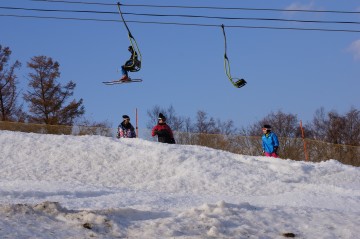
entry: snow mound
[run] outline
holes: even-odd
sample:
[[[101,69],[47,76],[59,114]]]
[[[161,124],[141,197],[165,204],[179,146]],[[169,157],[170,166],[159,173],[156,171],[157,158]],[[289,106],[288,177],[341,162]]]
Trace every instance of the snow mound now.
[[[360,168],[344,165],[335,160],[318,163],[313,163],[271,158],[240,155],[204,147],[184,145],[169,145],[137,139],[117,139],[98,136],[82,136],[48,135],[4,131],[0,131],[0,238],[7,238],[273,238],[294,237],[303,238],[356,238],[360,233],[360,220],[358,216],[360,212]]]

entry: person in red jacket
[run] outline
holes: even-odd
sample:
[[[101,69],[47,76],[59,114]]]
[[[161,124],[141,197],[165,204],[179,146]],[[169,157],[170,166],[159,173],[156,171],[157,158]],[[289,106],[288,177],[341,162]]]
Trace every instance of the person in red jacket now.
[[[152,129],[152,135],[153,137],[157,135],[158,137],[158,142],[166,143],[171,144],[175,144],[175,141],[172,130],[171,129],[166,123],[166,117],[161,113],[160,112],[158,120],[158,124]]]

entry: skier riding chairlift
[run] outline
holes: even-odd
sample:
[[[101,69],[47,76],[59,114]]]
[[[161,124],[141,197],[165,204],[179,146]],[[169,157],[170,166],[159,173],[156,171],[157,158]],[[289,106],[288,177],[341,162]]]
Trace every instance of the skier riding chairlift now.
[[[121,66],[122,76],[120,80],[121,81],[131,81],[131,80],[128,76],[128,72],[136,72],[140,70],[141,66],[141,61],[138,60],[138,55],[136,51],[135,51],[131,45],[130,47],[129,45],[128,50],[131,54],[131,56],[129,60],[127,60],[125,64]]]

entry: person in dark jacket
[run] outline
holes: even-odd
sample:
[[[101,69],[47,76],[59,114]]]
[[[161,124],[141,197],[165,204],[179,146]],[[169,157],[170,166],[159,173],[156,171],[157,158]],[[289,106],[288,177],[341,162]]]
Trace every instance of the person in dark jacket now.
[[[130,79],[128,76],[128,71],[131,71],[135,66],[139,64],[138,56],[136,52],[131,45],[130,47],[129,45],[128,50],[131,54],[130,59],[126,61],[126,62],[121,68],[122,73],[122,77],[121,77],[120,81],[130,81]]]
[[[152,129],[152,135],[153,137],[157,135],[158,137],[158,142],[171,144],[175,144],[175,141],[172,130],[171,129],[166,123],[166,117],[161,113],[160,112],[158,120],[158,124]]]
[[[279,143],[277,135],[271,131],[271,126],[266,124],[266,125],[263,126],[262,131],[263,129],[262,144],[263,152],[265,155],[265,156],[278,158],[276,157],[278,157],[277,151],[279,146]]]
[[[122,123],[119,124],[117,134],[117,138],[136,138],[136,135],[135,130],[131,123],[130,122],[130,117],[127,115],[122,115],[123,119]]]

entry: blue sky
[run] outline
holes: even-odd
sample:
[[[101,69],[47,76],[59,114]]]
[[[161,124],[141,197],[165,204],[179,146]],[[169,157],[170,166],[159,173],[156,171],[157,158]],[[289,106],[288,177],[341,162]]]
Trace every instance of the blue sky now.
[[[210,116],[224,120],[233,120],[237,127],[246,126],[260,120],[270,112],[279,110],[297,115],[305,123],[312,119],[316,109],[324,106],[327,111],[335,110],[341,113],[347,112],[351,106],[360,109],[360,33],[234,28],[226,27],[228,53],[233,77],[245,78],[248,84],[240,89],[234,88],[225,75],[223,63],[224,41],[220,25],[309,28],[360,30],[360,24],[325,24],[245,20],[232,21],[223,19],[167,18],[123,15],[127,21],[152,21],[175,22],[219,25],[218,27],[185,26],[133,23],[128,24],[140,48],[143,58],[143,66],[140,72],[129,74],[134,78],[142,78],[144,82],[124,85],[110,86],[102,85],[102,81],[118,79],[122,74],[118,70],[129,57],[127,49],[129,42],[126,30],[122,22],[81,21],[25,18],[0,16],[1,29],[0,44],[10,47],[13,52],[11,61],[19,60],[23,65],[18,73],[22,91],[26,91],[27,73],[26,63],[34,56],[44,55],[52,58],[60,63],[61,76],[59,81],[65,83],[71,80],[76,82],[75,99],[83,98],[86,109],[86,118],[95,121],[108,121],[115,127],[121,120],[122,114],[127,114],[134,118],[136,107],[139,112],[139,126],[144,128],[148,120],[146,112],[156,105],[166,108],[172,105],[178,115],[194,118],[198,109],[207,112]],[[241,1],[189,0],[151,1],[121,1],[124,4],[200,6],[247,8],[295,9],[318,10],[360,11],[360,2],[355,0],[339,1],[273,1],[263,0]],[[231,17],[272,18],[326,21],[345,21],[360,22],[360,14],[356,14],[260,11],[150,8],[122,6],[123,12],[162,14],[177,14]],[[117,6],[107,6],[57,3],[23,0],[0,0],[0,6],[30,8],[103,11],[117,12]],[[50,13],[0,9],[0,15],[8,14],[105,19],[119,20],[121,16],[113,14]],[[87,0],[87,2],[116,3],[116,1],[105,1]]]

